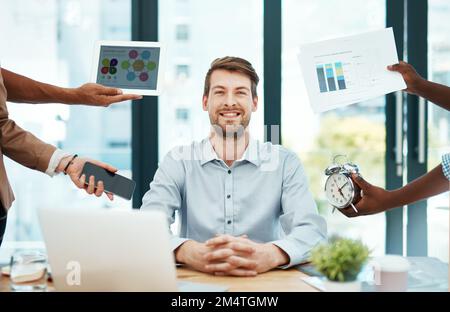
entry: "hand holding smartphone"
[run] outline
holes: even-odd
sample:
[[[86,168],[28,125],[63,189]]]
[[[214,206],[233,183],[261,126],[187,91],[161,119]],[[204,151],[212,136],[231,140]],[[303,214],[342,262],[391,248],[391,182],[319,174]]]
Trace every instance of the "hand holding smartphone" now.
[[[89,162],[85,162],[81,175],[85,173],[86,179],[85,184],[88,184],[89,178],[90,176],[94,176],[96,181],[103,181],[105,191],[112,193],[120,197],[130,200],[132,197],[136,184],[134,181],[117,174],[111,172],[101,167]]]

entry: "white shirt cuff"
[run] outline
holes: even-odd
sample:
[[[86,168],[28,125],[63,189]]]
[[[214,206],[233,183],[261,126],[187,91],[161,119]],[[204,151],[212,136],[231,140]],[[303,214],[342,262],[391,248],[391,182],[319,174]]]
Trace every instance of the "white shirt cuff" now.
[[[45,173],[51,177],[53,177],[56,173],[56,169],[60,162],[63,158],[71,155],[71,154],[59,149],[56,149],[52,156],[50,160],[49,165]]]

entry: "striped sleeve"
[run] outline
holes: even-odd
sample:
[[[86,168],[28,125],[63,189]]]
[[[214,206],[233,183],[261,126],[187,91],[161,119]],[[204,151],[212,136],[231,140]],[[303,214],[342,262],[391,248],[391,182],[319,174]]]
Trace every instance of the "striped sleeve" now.
[[[450,153],[446,154],[445,153],[442,157],[442,164],[443,172],[446,178],[450,181]]]

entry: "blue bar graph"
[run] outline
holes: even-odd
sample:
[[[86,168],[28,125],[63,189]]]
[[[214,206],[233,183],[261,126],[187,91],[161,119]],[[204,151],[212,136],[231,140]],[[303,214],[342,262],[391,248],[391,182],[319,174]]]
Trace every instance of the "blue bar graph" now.
[[[318,78],[320,92],[326,92],[328,91],[326,82],[325,78],[324,69],[323,65],[317,65],[316,69]]]
[[[342,63],[340,62],[336,62],[335,64],[335,68],[337,79],[338,86],[340,90],[346,89],[346,85],[345,80],[343,73]]]
[[[338,62],[323,64],[316,64],[316,70],[319,87],[320,92],[323,93],[331,91],[336,91],[337,89],[342,90],[347,89],[347,84],[345,79],[343,66],[342,62],[338,61]]]
[[[329,91],[335,91],[336,89],[335,76],[334,78],[333,65],[331,64],[325,64],[326,74],[327,81],[328,83],[328,87]]]

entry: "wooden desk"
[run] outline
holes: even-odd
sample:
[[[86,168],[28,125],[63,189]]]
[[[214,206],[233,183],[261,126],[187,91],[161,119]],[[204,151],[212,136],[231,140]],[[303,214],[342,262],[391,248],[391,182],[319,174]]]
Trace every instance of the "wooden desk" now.
[[[245,277],[215,276],[195,271],[185,268],[178,268],[177,271],[178,279],[181,281],[196,282],[214,284],[221,284],[229,287],[228,291],[233,292],[241,291],[244,292],[259,292],[263,291],[270,292],[316,292],[318,290],[307,284],[300,278],[308,276],[307,275],[293,268],[286,270],[275,270],[260,274],[254,277]]]
[[[230,292],[235,292],[239,291],[246,292],[259,292],[263,291],[270,292],[314,292],[318,290],[302,281],[301,278],[307,276],[303,273],[295,269],[281,270],[275,270],[260,274],[255,277],[229,277],[215,276],[195,271],[185,268],[177,268],[177,276],[180,281],[195,282],[214,284],[220,284],[228,286]],[[0,276],[0,292],[10,292],[9,282],[9,278],[5,276]],[[54,290],[53,286],[50,282],[48,288],[50,292]]]

